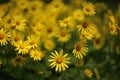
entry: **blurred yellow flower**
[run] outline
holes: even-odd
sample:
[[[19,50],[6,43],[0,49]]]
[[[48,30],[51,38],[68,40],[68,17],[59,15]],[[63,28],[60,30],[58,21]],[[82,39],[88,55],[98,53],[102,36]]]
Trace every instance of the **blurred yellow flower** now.
[[[19,66],[22,67],[27,61],[27,59],[26,58],[21,56],[18,56],[14,58],[11,60],[12,65],[15,67]]]
[[[26,41],[20,40],[22,41],[20,41],[14,46],[16,47],[15,50],[18,51],[18,54],[28,54],[29,51],[31,47],[28,45]]]
[[[28,36],[26,41],[31,48],[32,49],[36,48],[37,47],[38,47],[40,40],[39,36],[37,35],[33,35],[35,34]]]
[[[41,51],[37,49],[33,49],[35,50],[31,50],[30,53],[30,57],[33,58],[34,61],[39,61],[44,57],[44,53]]]
[[[83,59],[83,54],[85,57],[88,51],[88,48],[86,43],[88,42],[84,39],[80,41],[75,44],[73,52],[72,52],[76,58],[81,59]]]
[[[84,20],[85,16],[82,10],[78,9],[77,9],[73,11],[73,18],[80,21]]]
[[[93,16],[95,13],[95,7],[92,3],[88,2],[85,2],[81,5],[83,6],[83,11],[86,15]]]
[[[2,28],[1,30],[0,28],[0,45],[5,45],[9,42],[6,42],[9,40],[10,34],[11,33],[7,32],[7,30]]]
[[[12,35],[10,39],[10,41],[11,45],[15,46],[19,41],[23,40],[24,36],[21,32],[15,30],[11,32],[11,36]]]
[[[92,78],[93,74],[93,72],[89,69],[85,69],[84,71],[84,75],[85,73],[87,77],[88,76],[90,78]]]
[[[55,71],[62,72],[60,71],[65,71],[66,69],[67,67],[68,69],[68,65],[67,64],[71,63],[69,62],[70,58],[69,59],[68,54],[63,54],[63,50],[62,50],[58,53],[56,50],[55,53],[51,53],[50,58],[48,61],[51,62],[50,67],[53,68],[55,67]]]
[[[71,37],[71,35],[68,30],[64,29],[61,29],[56,36],[57,37],[59,42],[67,42]]]
[[[48,39],[44,41],[44,45],[45,49],[47,49],[49,51],[53,50],[55,47],[55,43],[52,39]]]
[[[11,24],[13,24],[10,26],[13,26],[16,30],[23,31],[25,30],[26,25],[25,21],[26,21],[23,17],[19,15],[15,15],[13,18],[13,20]]]

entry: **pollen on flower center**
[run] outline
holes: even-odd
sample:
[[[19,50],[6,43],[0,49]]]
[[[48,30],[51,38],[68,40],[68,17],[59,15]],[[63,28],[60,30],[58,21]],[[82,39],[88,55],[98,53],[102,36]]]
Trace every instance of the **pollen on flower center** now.
[[[81,46],[78,44],[77,43],[76,47],[75,47],[77,51],[80,51],[81,50]]]
[[[87,28],[88,27],[88,23],[87,22],[83,22],[82,25],[83,28]]]
[[[4,35],[2,34],[0,34],[0,39],[1,41],[4,37]]]
[[[60,64],[61,62],[62,64],[62,58],[57,58],[56,61],[56,63]]]

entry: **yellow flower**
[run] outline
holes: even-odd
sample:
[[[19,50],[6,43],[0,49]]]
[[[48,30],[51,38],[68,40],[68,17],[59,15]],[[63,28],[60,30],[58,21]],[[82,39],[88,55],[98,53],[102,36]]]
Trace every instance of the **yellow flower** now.
[[[86,75],[87,76],[90,78],[92,78],[93,74],[93,72],[89,69],[85,69],[84,72]]]
[[[12,65],[15,67],[19,66],[22,67],[27,61],[27,59],[26,58],[21,56],[18,56],[14,58],[11,60]]]
[[[47,49],[49,51],[54,49],[55,48],[55,44],[53,40],[51,39],[47,39],[46,41],[45,39],[44,45],[45,49]]]
[[[60,71],[65,71],[66,69],[67,67],[68,69],[68,65],[67,64],[71,63],[69,62],[70,58],[69,59],[68,54],[64,54],[63,56],[63,50],[62,50],[58,53],[56,50],[55,53],[51,53],[50,58],[48,61],[51,62],[50,66],[51,68],[55,68],[55,71],[62,72]]]
[[[118,31],[117,33],[118,29],[118,25],[117,24],[113,24],[109,23],[109,26],[110,34],[115,35],[117,35]]]
[[[95,14],[95,6],[91,3],[87,2],[89,3],[85,2],[82,4],[83,8],[83,12],[87,15],[91,16]]]
[[[80,30],[83,35],[86,31],[87,32],[93,33],[94,31],[94,27],[93,29],[94,25],[95,24],[89,23],[91,22],[84,20],[86,21],[84,21],[80,23],[82,24],[78,25],[77,26],[79,32]]]
[[[38,47],[38,45],[40,41],[40,39],[38,35],[31,35],[27,37],[27,42],[29,46],[33,49],[37,47]]]
[[[8,30],[6,30],[2,28],[1,30],[0,28],[0,45],[4,45],[8,43],[7,41],[8,41],[10,36],[9,32],[6,31]]]
[[[79,9],[75,10],[74,10],[73,14],[73,18],[80,21],[84,20],[85,17],[83,11]]]
[[[67,27],[70,23],[70,19],[71,21],[72,17],[68,17],[66,18],[62,19],[64,20],[59,20],[59,23],[61,27]]]
[[[83,39],[83,40],[80,41],[75,44],[73,52],[74,56],[79,59],[83,59],[83,54],[85,56],[87,54],[88,50],[87,43],[86,45],[87,41]]]
[[[10,39],[10,43],[14,46],[20,41],[23,40],[24,37],[23,34],[18,31],[14,30],[16,31],[12,31],[11,34],[12,35]]]
[[[94,42],[93,42],[96,49],[98,49],[102,48],[105,42],[104,39],[104,37],[98,36],[100,37],[95,37]]]
[[[18,54],[27,54],[29,52],[30,48],[30,47],[27,43],[26,41],[22,41],[22,40],[18,42],[15,46],[16,47],[15,50],[18,51]]]
[[[71,38],[71,34],[67,31],[69,30],[63,29],[62,29],[57,33],[59,34],[55,37],[58,37],[58,41],[62,42],[66,42]]]
[[[14,27],[13,28],[20,31],[24,31],[25,30],[26,22],[25,24],[25,19],[23,19],[23,17],[19,15],[15,15],[13,18],[12,25],[10,25]]]
[[[33,50],[31,50],[30,53],[30,57],[33,58],[34,61],[39,61],[43,58],[45,54],[41,51],[37,49]]]

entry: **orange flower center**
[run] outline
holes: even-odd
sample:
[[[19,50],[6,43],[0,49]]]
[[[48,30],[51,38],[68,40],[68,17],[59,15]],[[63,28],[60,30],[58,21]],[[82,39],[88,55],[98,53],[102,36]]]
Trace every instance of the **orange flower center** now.
[[[56,63],[60,64],[61,62],[62,64],[62,58],[57,58],[56,61]]]
[[[19,62],[18,63],[22,61],[23,60],[19,57],[18,56],[15,60],[17,61],[15,62]]]
[[[0,40],[4,39],[4,34],[0,34]]]
[[[20,45],[20,49],[24,49],[24,45]]]
[[[33,45],[34,43],[34,41],[30,41],[30,43],[28,44]]]
[[[87,28],[88,27],[88,23],[87,22],[83,22],[82,25],[83,28]]]
[[[86,8],[86,11],[89,12],[90,12],[90,8]]]
[[[79,51],[81,50],[81,48],[80,44],[77,44],[75,47],[76,50]]]

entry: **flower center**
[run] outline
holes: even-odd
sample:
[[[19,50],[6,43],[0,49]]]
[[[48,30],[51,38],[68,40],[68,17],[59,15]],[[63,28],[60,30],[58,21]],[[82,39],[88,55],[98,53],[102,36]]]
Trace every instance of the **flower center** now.
[[[57,58],[56,61],[56,63],[60,64],[61,62],[62,64],[62,58]]]
[[[47,30],[48,33],[51,33],[52,31],[51,27],[50,29],[49,27]]]
[[[16,25],[20,25],[20,22],[18,21],[17,20]]]
[[[15,62],[19,62],[18,63],[22,61],[23,60],[19,57],[15,59],[17,61]]]
[[[17,35],[14,39],[15,42],[16,40],[16,43],[19,39],[19,37]]]
[[[67,34],[65,32],[61,32],[61,36],[63,37]]]
[[[81,47],[79,43],[75,46],[75,47],[77,51],[80,51],[81,49]]]
[[[100,39],[96,39],[95,42],[96,44],[100,44]]]
[[[30,41],[30,43],[28,44],[33,45],[34,43],[34,41]]]
[[[20,49],[24,49],[24,45],[20,45]]]
[[[88,23],[87,22],[83,22],[82,25],[83,28],[87,28],[88,27]]]
[[[0,34],[0,40],[4,39],[4,34]]]
[[[86,8],[86,11],[89,12],[90,12],[90,8]]]

